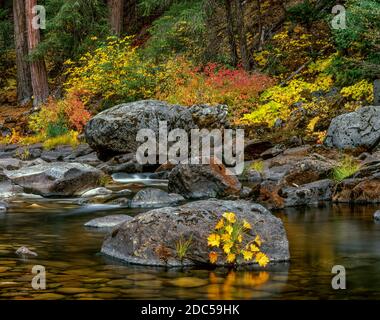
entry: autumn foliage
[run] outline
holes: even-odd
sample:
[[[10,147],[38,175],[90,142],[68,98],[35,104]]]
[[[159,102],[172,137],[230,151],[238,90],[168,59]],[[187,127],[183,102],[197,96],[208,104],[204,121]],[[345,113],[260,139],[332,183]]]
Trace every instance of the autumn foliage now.
[[[273,79],[266,75],[258,73],[250,73],[239,67],[235,69],[229,68],[217,63],[209,63],[204,66],[195,66],[183,57],[178,57],[167,62],[163,69],[162,78],[155,96],[159,99],[165,100],[171,103],[187,105],[202,104],[225,104],[229,106],[233,116],[236,120],[244,113],[248,111],[261,92],[275,83]]]
[[[256,261],[261,267],[265,267],[269,262],[269,258],[260,249],[262,242],[260,237],[257,233],[253,241],[246,241],[246,236],[252,232],[252,225],[246,220],[239,221],[234,212],[225,212],[216,225],[213,231],[208,238],[208,246],[214,248],[209,254],[209,259],[210,263],[215,264],[221,259],[225,259],[226,263],[233,265],[237,263],[238,259],[242,258],[246,261]]]

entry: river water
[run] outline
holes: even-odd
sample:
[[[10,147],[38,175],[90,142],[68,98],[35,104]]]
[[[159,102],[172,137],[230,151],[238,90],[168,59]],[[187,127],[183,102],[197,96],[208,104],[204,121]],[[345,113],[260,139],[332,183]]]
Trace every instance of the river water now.
[[[92,218],[121,213],[135,215],[142,211],[110,206],[92,205],[81,207],[68,200],[46,200],[24,199],[14,205],[7,214],[0,214],[0,299],[353,299],[380,299],[380,224],[376,224],[371,216],[378,207],[374,206],[327,205],[320,207],[293,209],[274,213],[284,221],[290,245],[291,262],[262,269],[247,268],[239,270],[193,268],[181,269],[155,268],[129,265],[106,257],[99,253],[104,236],[104,232],[86,228],[82,225]],[[46,269],[47,290],[35,291],[30,284],[33,277],[32,270],[33,265],[43,265]],[[347,279],[346,290],[332,290],[331,282],[334,275],[330,272],[335,264],[345,266]],[[39,254],[36,258],[23,259],[15,255],[15,250],[21,246],[26,246]]]

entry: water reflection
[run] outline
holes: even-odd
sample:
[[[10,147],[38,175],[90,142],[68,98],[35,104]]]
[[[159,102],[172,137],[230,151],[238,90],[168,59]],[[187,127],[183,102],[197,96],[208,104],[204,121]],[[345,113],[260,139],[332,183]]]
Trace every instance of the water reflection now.
[[[378,207],[329,206],[287,210],[276,214],[283,220],[288,234],[292,260],[290,264],[280,264],[271,266],[264,270],[250,267],[236,270],[195,268],[179,269],[169,269],[127,265],[99,254],[99,250],[105,234],[84,227],[83,224],[93,218],[111,214],[125,213],[134,215],[142,211],[109,207],[95,210],[91,207],[80,208],[71,203],[60,200],[34,200],[34,202],[21,202],[12,205],[10,212],[0,217],[0,299],[209,299],[298,299],[303,298],[328,299],[365,298],[369,295],[373,298],[379,298],[380,278],[380,225],[373,222],[372,214]],[[331,287],[331,267],[337,264],[345,265],[348,274],[346,291],[334,291]],[[37,292],[32,289],[30,283],[32,278],[31,269],[35,264],[44,265],[47,270],[47,291]],[[16,256],[14,252],[19,246],[26,246],[40,255],[36,258],[22,259]]]

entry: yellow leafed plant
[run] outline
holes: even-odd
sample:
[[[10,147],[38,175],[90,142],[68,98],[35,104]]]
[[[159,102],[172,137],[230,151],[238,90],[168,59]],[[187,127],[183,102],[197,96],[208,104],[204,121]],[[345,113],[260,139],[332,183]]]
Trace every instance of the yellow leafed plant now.
[[[120,39],[113,37],[109,37],[104,43],[93,52],[88,52],[81,57],[78,64],[74,64],[70,61],[65,61],[68,68],[66,75],[68,76],[65,87],[68,92],[75,91],[81,91],[86,92],[83,102],[87,106],[99,101],[102,107],[106,107],[121,102],[134,101],[152,97],[156,86],[157,75],[155,75],[155,68],[147,62],[142,60],[136,49],[138,48],[132,46],[132,37],[127,37]]]
[[[235,265],[239,257],[240,257],[246,261],[256,261],[260,266],[264,267],[269,263],[269,259],[260,249],[262,241],[259,235],[255,236],[254,240],[250,241],[244,241],[246,235],[252,232],[252,225],[246,220],[239,221],[234,212],[225,212],[217,223],[212,233],[208,237],[208,246],[213,248],[209,255],[209,259],[210,263],[215,264],[217,263],[219,258],[224,260],[229,264]]]

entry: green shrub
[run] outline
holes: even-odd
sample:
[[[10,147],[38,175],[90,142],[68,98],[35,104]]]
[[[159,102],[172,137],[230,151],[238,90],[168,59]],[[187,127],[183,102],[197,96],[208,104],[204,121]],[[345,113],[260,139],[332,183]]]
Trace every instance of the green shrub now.
[[[52,138],[60,136],[66,134],[68,131],[68,129],[64,120],[60,119],[58,120],[60,121],[53,123],[48,123],[46,132],[48,138]]]

